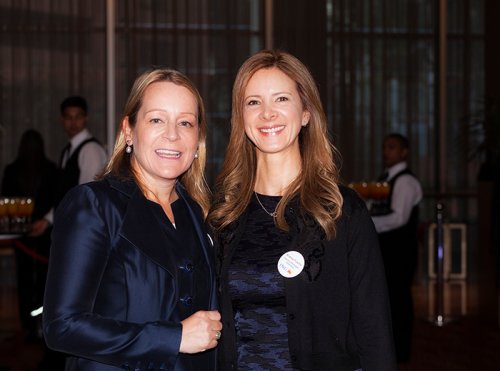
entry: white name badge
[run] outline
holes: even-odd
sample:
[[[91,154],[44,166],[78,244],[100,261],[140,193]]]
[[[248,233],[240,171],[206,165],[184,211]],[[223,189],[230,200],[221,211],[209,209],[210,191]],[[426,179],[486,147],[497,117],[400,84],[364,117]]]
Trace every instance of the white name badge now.
[[[305,264],[305,260],[301,253],[294,251],[288,251],[281,256],[278,262],[277,267],[279,272],[283,277],[288,278],[292,278],[296,276],[301,273],[303,269]]]

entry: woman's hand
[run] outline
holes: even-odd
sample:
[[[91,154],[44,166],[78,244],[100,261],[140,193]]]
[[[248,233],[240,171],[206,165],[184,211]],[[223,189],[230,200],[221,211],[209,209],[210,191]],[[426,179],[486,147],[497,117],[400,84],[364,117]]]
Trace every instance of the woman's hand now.
[[[218,311],[199,311],[182,321],[182,335],[179,352],[184,353],[189,353],[191,354],[201,352],[213,348],[218,345],[218,340],[220,337],[220,332],[222,329],[221,316]]]

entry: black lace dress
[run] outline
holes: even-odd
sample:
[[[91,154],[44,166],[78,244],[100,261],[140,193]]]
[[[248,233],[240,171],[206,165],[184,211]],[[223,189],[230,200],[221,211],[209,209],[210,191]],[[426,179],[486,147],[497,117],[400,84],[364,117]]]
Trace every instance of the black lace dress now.
[[[280,199],[278,196],[266,196],[258,194],[261,206],[254,196],[249,206],[249,213],[245,231],[239,245],[236,249],[232,258],[229,270],[229,289],[234,312],[238,355],[238,370],[292,370],[289,351],[286,315],[286,304],[284,282],[285,278],[278,272],[277,265],[279,258],[288,250],[289,238],[287,233],[276,228],[272,217],[263,210],[263,206],[270,212],[274,211]]]

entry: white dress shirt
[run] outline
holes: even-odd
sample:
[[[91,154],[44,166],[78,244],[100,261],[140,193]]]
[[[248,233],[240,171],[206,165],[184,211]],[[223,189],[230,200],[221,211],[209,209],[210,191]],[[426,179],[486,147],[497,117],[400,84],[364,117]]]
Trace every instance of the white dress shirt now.
[[[412,209],[416,205],[422,200],[423,194],[420,183],[413,175],[405,174],[398,177],[393,187],[392,193],[391,208],[393,212],[387,215],[373,216],[372,219],[375,225],[376,231],[379,233],[389,231],[400,227],[406,224],[410,217]],[[401,162],[387,169],[389,175],[387,181],[389,181],[398,173],[407,168],[407,162]]]
[[[80,171],[79,182],[78,184],[82,184],[94,180],[96,175],[102,170],[106,163],[107,157],[103,147],[98,142],[90,142],[82,147],[78,157],[78,163]],[[71,146],[67,159],[64,160],[62,165],[64,169],[66,160],[70,158],[76,148],[86,140],[91,138],[92,136],[88,129],[84,129],[70,140]]]
[[[89,142],[83,146],[78,155],[78,163],[80,171],[79,180],[79,184],[86,183],[95,180],[96,175],[102,171],[107,161],[107,155],[103,147],[98,142]],[[64,168],[67,161],[78,147],[82,143],[86,140],[92,138],[92,136],[88,129],[84,129],[73,137],[70,141],[71,146],[69,151],[62,160],[62,167]],[[53,215],[54,211],[52,208],[44,217],[51,225],[53,222]]]

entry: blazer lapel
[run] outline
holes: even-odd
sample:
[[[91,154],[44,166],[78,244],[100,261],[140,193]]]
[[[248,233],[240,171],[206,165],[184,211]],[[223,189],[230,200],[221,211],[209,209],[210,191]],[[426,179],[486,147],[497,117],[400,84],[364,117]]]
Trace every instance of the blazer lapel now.
[[[158,220],[151,210],[151,206],[147,200],[142,194],[138,188],[132,194],[126,211],[124,217],[120,234],[121,236],[143,252],[148,257],[168,271],[172,276],[175,271],[175,258],[166,244],[166,240]]]
[[[111,181],[113,187],[116,188],[130,197],[119,234],[157,264],[164,268],[174,277],[177,268],[175,263],[176,259],[166,244],[167,240],[164,235],[158,220],[151,209],[148,201],[133,181],[126,183]],[[212,239],[206,232],[201,220],[201,214],[196,210],[197,206],[186,193],[182,185],[178,182],[176,186],[176,190],[179,197],[183,199],[185,203],[205,257],[210,273],[210,279],[212,283],[212,292],[210,305],[211,309],[216,309],[217,305],[214,267],[215,255]]]

